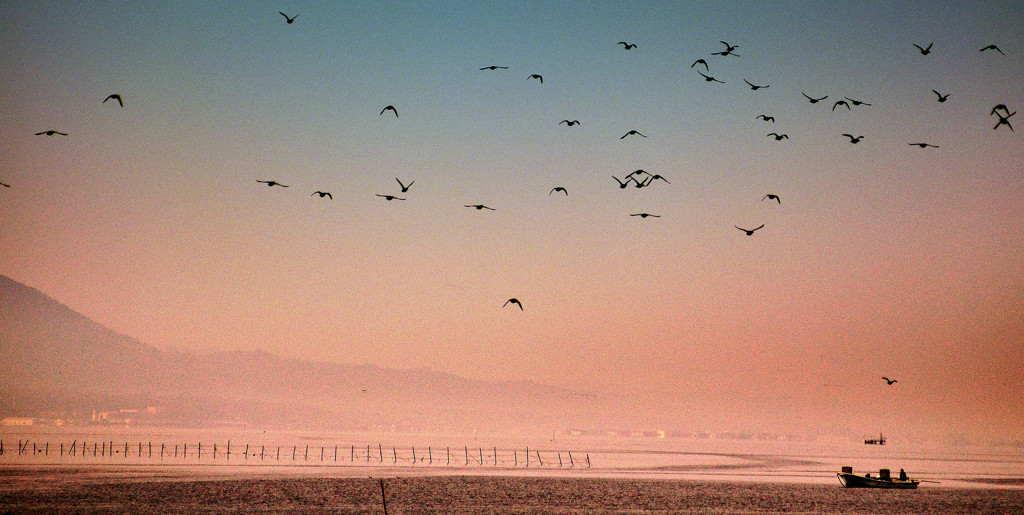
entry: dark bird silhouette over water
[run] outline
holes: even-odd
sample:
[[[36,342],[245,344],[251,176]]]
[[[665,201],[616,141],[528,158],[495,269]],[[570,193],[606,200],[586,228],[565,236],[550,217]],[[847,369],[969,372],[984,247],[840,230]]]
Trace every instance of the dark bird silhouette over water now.
[[[644,212],[640,213],[630,214],[631,218],[637,216],[641,218],[654,217],[662,217],[659,215],[655,215]]]
[[[541,75],[537,74],[532,74],[528,76],[527,80],[533,79],[537,79],[540,83],[543,83],[543,78]]]
[[[638,131],[636,130],[630,130],[622,136],[621,135],[620,139],[623,139],[628,136],[633,135],[638,135],[642,137],[646,138],[646,136]]]
[[[851,105],[850,107],[849,103],[844,100],[839,100],[841,101],[836,101],[833,106],[832,111],[835,111],[836,107],[840,106],[841,105],[846,106],[848,110],[851,110]]]
[[[397,181],[401,188],[401,192],[404,193],[408,191],[410,187],[414,184],[415,180],[410,182],[408,185],[403,184],[401,180],[399,180],[396,176],[395,180]]]
[[[767,122],[771,122],[773,123],[775,122],[775,118],[773,116],[769,116],[761,114],[756,117],[756,119],[762,119]]]
[[[571,120],[565,119],[558,123],[560,124],[564,124],[563,123],[570,127],[575,125],[579,125],[581,123],[577,120]]]
[[[280,13],[286,20],[287,24],[292,24],[299,15],[297,14],[294,16],[290,17],[284,13],[279,11],[279,15]]]
[[[818,98],[814,98],[809,96],[805,93],[801,92],[803,96],[805,96],[809,101],[811,104],[817,103],[820,101],[828,98],[828,95]]]
[[[779,204],[781,204],[781,200],[779,196],[775,194],[767,194],[763,197],[762,201],[766,200],[766,199],[770,200],[774,200]]]
[[[929,148],[927,147],[934,148],[940,148],[936,145],[929,144],[927,143],[922,142],[920,143],[909,143],[909,145],[913,146],[917,146],[921,148]]]
[[[754,232],[764,227],[764,224],[761,225],[753,229],[745,229],[738,226],[733,226],[740,230],[744,232],[747,236],[751,236],[755,233]]]
[[[706,82],[713,82],[724,83],[724,81],[719,80],[713,77],[714,76],[709,76],[702,73],[698,70],[698,74],[700,74],[704,78]]]
[[[949,96],[949,94],[943,95],[941,94],[937,91],[933,89],[932,91],[937,95],[937,101],[941,103],[946,102]]]
[[[883,376],[882,379],[886,381],[887,383],[887,385],[891,385],[899,381],[895,379],[891,379]]]
[[[630,50],[637,47],[637,45],[635,44],[631,44],[624,41],[621,41],[616,44],[623,45],[624,49],[626,50]]]
[[[518,306],[521,311],[523,310],[523,307],[520,301],[516,298],[510,298],[504,303],[502,307],[504,308],[506,306],[510,303],[514,305]]]
[[[992,44],[989,45],[980,49],[983,52],[989,50],[994,50],[998,52],[1003,55],[1005,55],[996,45]]]
[[[333,197],[330,192],[318,191],[312,192],[311,196],[315,195],[319,195],[320,199],[325,197],[329,198],[333,200]]]
[[[44,135],[51,136],[56,135],[67,136],[68,134],[66,133],[54,130],[48,130],[46,131],[39,132],[34,134],[37,135]]]
[[[549,195],[557,191],[561,192],[568,196],[567,190],[564,187],[558,186],[552,189],[549,193]]]
[[[856,144],[860,142],[864,137],[863,135],[861,136],[856,136],[856,137],[850,134],[846,133],[845,133],[841,135],[849,138],[852,144]]]
[[[751,88],[751,89],[755,91],[762,88],[768,88],[771,86],[769,85],[760,86],[762,85],[756,85],[750,82],[745,79],[743,79]]]
[[[106,97],[103,101],[104,104],[107,101],[112,99],[117,101],[120,106],[123,107],[123,100],[120,94],[114,93],[116,94],[111,94]]]
[[[773,132],[766,134],[767,137],[773,137],[776,141],[780,141],[783,139],[789,139],[788,134],[780,134]]]
[[[929,43],[928,46],[923,48],[915,43],[916,44],[912,44],[919,50],[922,55],[927,55],[931,53],[931,50],[933,43]]]
[[[377,196],[383,198],[388,201],[397,200],[407,200],[404,198],[398,197],[393,195],[375,194]]]
[[[495,209],[482,204],[477,204],[475,205],[466,205],[463,207],[472,208],[473,208],[477,210],[487,209],[488,210],[495,210]]]
[[[493,65],[480,68],[479,70],[490,70],[507,69],[510,67],[506,66],[502,66]]]
[[[399,117],[397,110],[393,105],[389,105],[384,107],[380,113],[382,116],[384,112],[389,110],[393,112],[395,114],[396,118]]]
[[[858,106],[862,105],[871,106],[872,104],[864,102],[864,101],[855,100],[851,98],[848,97],[844,97],[854,106]]]
[[[266,184],[269,187],[279,186],[282,187],[287,187],[289,186],[285,185],[273,180],[256,180],[257,184],[258,183]]]
[[[999,114],[1000,113],[995,113],[999,119],[994,129],[998,129],[998,127],[1002,125],[1006,125],[1011,131],[1011,132],[1015,132],[1012,126],[1009,121],[1009,118],[1016,114],[1016,110],[1012,113],[1008,113],[1005,117]]]

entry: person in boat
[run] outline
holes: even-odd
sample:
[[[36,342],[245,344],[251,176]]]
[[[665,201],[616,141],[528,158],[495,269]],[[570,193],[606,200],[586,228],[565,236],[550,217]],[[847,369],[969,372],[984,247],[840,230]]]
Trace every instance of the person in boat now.
[[[907,481],[908,477],[904,469],[901,468],[900,471],[899,476],[899,480],[903,481]]]

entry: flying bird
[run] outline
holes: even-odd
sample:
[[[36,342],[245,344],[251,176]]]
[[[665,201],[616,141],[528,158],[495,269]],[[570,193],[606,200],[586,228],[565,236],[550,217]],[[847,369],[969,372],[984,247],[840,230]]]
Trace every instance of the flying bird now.
[[[637,45],[635,44],[631,44],[624,41],[621,41],[616,44],[624,45],[623,46],[625,50],[630,50],[637,47]]]
[[[775,119],[773,116],[769,116],[761,114],[756,117],[756,119],[762,119],[767,122],[770,122],[775,123]]]
[[[853,144],[857,144],[858,143],[862,140],[864,136],[863,135],[855,137],[854,136],[850,134],[844,133],[843,136],[845,136],[849,138],[851,143]]]
[[[558,123],[560,124],[564,124],[563,123],[570,127],[581,123],[577,120],[571,120],[565,119]]]
[[[943,95],[939,93],[939,92],[933,89],[932,91],[938,96],[937,101],[941,103],[946,102],[950,94]]]
[[[532,74],[528,76],[527,80],[533,79],[537,79],[540,83],[543,83],[543,78],[541,75],[537,74]]]
[[[655,215],[644,212],[640,213],[630,214],[631,218],[633,216],[638,216],[642,218],[653,217],[662,217],[659,215]]]
[[[854,106],[858,106],[862,105],[871,106],[872,104],[864,102],[864,101],[855,100],[848,97],[844,97]]]
[[[913,146],[917,146],[921,148],[925,148],[929,147],[934,148],[940,148],[936,145],[929,144],[927,143],[922,142],[920,143],[909,143],[909,145]]]
[[[691,67],[692,69],[695,65],[700,64],[704,65],[707,72],[708,71],[709,73],[709,68],[707,62],[702,58],[696,60],[692,65],[691,63]]]
[[[805,93],[801,92],[803,96],[805,96],[809,101],[809,102],[813,104],[828,98],[828,95],[818,98],[813,98],[809,96]]]
[[[997,113],[995,114],[999,119],[994,129],[995,131],[998,127],[1002,125],[1006,125],[1013,133],[1015,131],[1009,121],[1009,118],[1016,114],[1016,110],[1012,113],[1008,113],[1005,117]]]
[[[382,116],[384,112],[389,110],[393,112],[395,114],[396,118],[399,117],[397,110],[393,105],[389,105],[384,107],[380,113]]]
[[[762,201],[766,200],[774,200],[779,204],[781,204],[781,200],[779,196],[775,194],[767,194],[763,197]]]
[[[120,106],[123,107],[123,100],[120,94],[114,93],[116,94],[111,94],[106,97],[103,101],[104,104],[107,101],[112,99],[117,101]]]
[[[996,111],[998,110],[1002,110],[1007,113],[1009,113],[1009,111],[1008,107],[1004,104],[999,104],[995,105],[992,109],[990,115],[996,115]]]
[[[849,103],[844,100],[839,100],[841,101],[836,101],[833,106],[832,111],[835,111],[836,107],[837,107],[841,105],[847,106],[848,110],[851,110]]]
[[[726,52],[731,52],[738,48],[738,45],[731,45],[728,43],[724,41],[719,41],[726,46]]]
[[[488,66],[480,68],[479,70],[491,70],[506,69],[510,68],[508,66],[504,66],[490,65],[492,66]]]
[[[715,82],[724,83],[724,81],[719,80],[713,77],[714,76],[709,76],[702,73],[698,70],[698,74],[699,74],[703,77],[704,77],[706,82]]]
[[[613,176],[612,175],[613,179],[614,179],[618,182],[620,189],[625,189],[629,184],[630,180],[633,180],[632,177],[627,176],[627,179],[624,181],[619,180],[617,177]]]
[[[414,184],[415,180],[411,182],[407,185],[403,184],[401,180],[399,180],[396,176],[395,180],[397,181],[401,188],[401,192],[404,193],[408,191],[410,187]]]
[[[773,138],[777,141],[781,141],[783,139],[789,139],[788,135],[786,134],[780,134],[773,132],[766,134],[767,137],[775,137]]]
[[[933,43],[929,43],[928,46],[923,48],[915,43],[916,44],[912,44],[918,49],[922,55],[926,55],[930,54]]]
[[[882,379],[886,381],[887,383],[887,385],[891,385],[899,381],[895,379],[891,379],[883,376]]]
[[[280,183],[273,180],[256,180],[257,184],[258,183],[266,184],[269,187],[279,186],[282,187],[290,187],[288,186]]]
[[[280,13],[285,18],[287,23],[291,25],[294,21],[299,15],[297,14],[294,16],[290,17],[284,13],[279,11],[279,15]]]
[[[502,307],[504,308],[506,306],[510,303],[519,307],[522,312],[523,308],[521,302],[516,298],[510,298],[504,303]]]
[[[473,208],[477,210],[487,209],[488,210],[495,210],[495,209],[482,204],[478,204],[474,205],[466,205],[463,207]]]
[[[317,191],[313,192],[310,196],[317,195],[321,198],[327,197],[333,200],[333,197],[330,192],[326,192],[317,190],[319,191]]]
[[[655,174],[650,176],[650,181],[657,180],[661,180],[669,184],[671,184],[669,181],[659,174]]]
[[[377,196],[383,198],[388,201],[397,200],[407,200],[404,198],[398,197],[393,195],[375,194]]]
[[[747,236],[751,236],[755,233],[754,232],[764,227],[764,224],[761,225],[753,229],[745,229],[734,225],[736,228],[744,232]]]
[[[558,186],[552,189],[549,193],[549,195],[557,191],[561,192],[568,196],[567,190],[564,187]]]
[[[648,186],[653,179],[653,177],[648,174],[649,176],[642,182],[639,181],[635,178],[631,178],[635,183],[635,187],[639,189]]]
[[[980,49],[980,51],[994,50],[998,52],[1003,55],[1005,55],[996,45],[992,44]]]
[[[638,131],[636,130],[629,130],[627,133],[620,137],[620,139],[623,139],[628,136],[633,135],[638,135],[642,137],[646,138],[646,136]]]
[[[771,86],[769,85],[763,85],[765,86],[757,85],[753,84],[745,79],[743,79],[751,88],[751,89],[755,91],[762,88],[768,88]]]
[[[69,134],[54,130],[46,130],[48,131],[44,131],[40,132],[34,134],[37,135],[45,135],[50,136],[57,135],[66,136]]]

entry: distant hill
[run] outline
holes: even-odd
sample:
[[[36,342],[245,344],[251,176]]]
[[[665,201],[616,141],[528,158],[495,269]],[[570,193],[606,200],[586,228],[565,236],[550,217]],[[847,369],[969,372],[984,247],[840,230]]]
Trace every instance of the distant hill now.
[[[229,422],[259,427],[303,427],[329,429],[394,428],[412,430],[448,430],[491,429],[537,431],[613,422],[603,416],[618,412],[605,400],[592,395],[529,382],[491,382],[472,380],[424,368],[400,370],[373,366],[306,361],[281,357],[264,352],[219,352],[203,353],[161,351],[103,326],[36,290],[0,274],[0,416],[45,416],[88,420],[92,412],[153,407],[150,422],[200,426]]]

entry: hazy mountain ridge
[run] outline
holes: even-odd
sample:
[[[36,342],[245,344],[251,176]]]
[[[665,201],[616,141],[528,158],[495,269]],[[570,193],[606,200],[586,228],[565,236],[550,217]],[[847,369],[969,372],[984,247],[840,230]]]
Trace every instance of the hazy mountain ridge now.
[[[0,274],[0,387],[9,401],[0,405],[0,416],[32,416],[34,411],[89,413],[93,410],[155,407],[169,422],[202,424],[214,420],[231,420],[253,425],[300,425],[340,427],[398,426],[425,429],[441,427],[533,427],[554,424],[565,428],[579,409],[597,409],[599,400],[594,396],[529,381],[491,382],[469,379],[425,368],[402,370],[362,365],[318,362],[283,357],[261,351],[199,352],[159,350],[109,329],[32,288]]]

